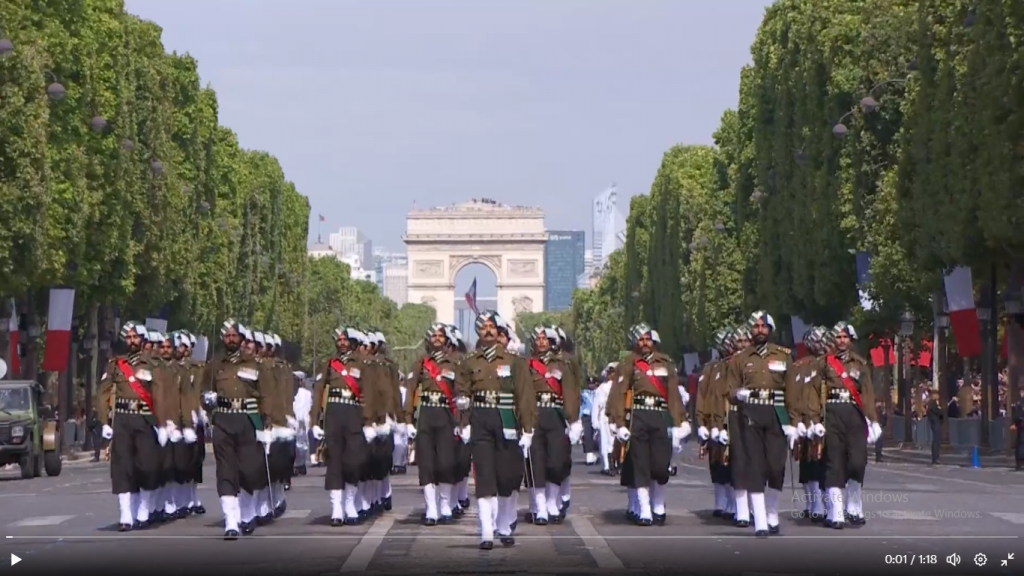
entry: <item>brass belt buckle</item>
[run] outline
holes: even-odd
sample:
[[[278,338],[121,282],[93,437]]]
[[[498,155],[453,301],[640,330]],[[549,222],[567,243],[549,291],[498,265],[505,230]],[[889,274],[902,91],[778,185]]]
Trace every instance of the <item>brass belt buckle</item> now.
[[[757,392],[759,393],[758,394],[760,399],[765,400],[769,399],[770,394],[768,389],[762,389]]]
[[[139,401],[137,400],[130,400],[128,403],[128,409],[132,411],[138,411],[139,409]]]
[[[650,407],[651,407],[655,406],[656,402],[654,398],[649,396],[648,396],[644,398],[644,405]]]
[[[849,391],[844,390],[839,392],[839,395],[840,399],[844,400],[848,400],[850,398],[850,394]]]
[[[243,406],[243,402],[242,399],[232,398],[234,399],[230,399],[230,405],[232,410],[241,410]]]
[[[341,396],[346,399],[350,399],[352,396],[352,391],[346,388],[341,390]]]

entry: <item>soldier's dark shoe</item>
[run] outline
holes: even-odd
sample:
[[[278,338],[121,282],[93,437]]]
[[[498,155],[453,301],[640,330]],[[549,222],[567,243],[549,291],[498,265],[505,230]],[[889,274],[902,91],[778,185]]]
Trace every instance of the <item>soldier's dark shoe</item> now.
[[[865,518],[861,516],[853,516],[850,521],[853,525],[861,526],[866,524],[866,518]]]
[[[712,514],[713,517],[722,517],[724,514],[723,510],[719,509],[715,509]]]
[[[515,545],[515,541],[514,537],[510,535],[506,536],[499,534],[500,541],[503,546],[510,547]]]
[[[175,515],[174,515],[176,519],[185,519],[188,515],[188,509],[183,508],[176,510]]]
[[[387,511],[391,511],[393,507],[392,497],[387,497],[383,499],[382,504],[384,510]]]
[[[516,520],[512,522],[510,528],[512,532],[516,532],[515,531],[518,525],[518,520]]]
[[[636,516],[632,510],[627,510],[625,514],[627,520],[634,521],[636,517]]]
[[[333,527],[340,527],[345,525],[345,520],[341,518],[332,518],[329,524]]]
[[[677,476],[678,472],[678,467],[676,466],[671,466],[670,471],[669,469],[670,476]]]
[[[532,522],[529,522],[539,526],[547,526],[549,523],[547,518],[539,517],[534,517],[536,518],[531,518]],[[532,517],[532,513],[530,516]]]
[[[569,500],[564,500],[561,505],[560,508],[562,516],[564,517],[570,508],[571,504],[571,499]]]
[[[299,467],[299,475],[301,475],[303,476],[307,474],[307,467],[304,465]]]
[[[438,522],[436,519],[430,518],[424,518],[423,523],[426,526],[436,526]]]
[[[141,522],[137,520],[136,519],[131,526],[132,531],[133,530],[139,530],[143,529],[147,527],[147,523]]]
[[[118,531],[121,532],[125,532],[130,531],[133,529],[133,525],[131,524],[126,523],[122,523],[118,525]]]
[[[358,519],[352,518],[346,518],[344,522],[346,526],[357,526],[360,522]]]
[[[774,526],[770,525],[768,530],[769,534],[774,535],[779,535],[780,533],[780,528],[779,524]]]
[[[807,510],[805,509],[799,514],[798,518],[801,519],[811,518],[811,513]]]
[[[464,500],[459,500],[458,502],[460,507],[464,510],[468,510],[470,506],[470,501],[471,500],[468,499]]]
[[[667,514],[653,514],[653,524],[661,526],[665,526],[667,518]]]
[[[832,528],[836,530],[841,530],[845,527],[843,522],[835,522],[832,524]]]
[[[493,549],[494,543],[493,545],[493,541],[481,541],[479,545],[479,549],[488,551]]]
[[[293,476],[297,476],[302,474],[299,467],[294,467],[292,473]]]
[[[750,526],[750,522],[746,520],[737,520],[734,525],[738,528],[747,528]]]
[[[368,517],[369,515],[369,511],[365,510],[360,510],[357,515],[360,522],[364,522]]]
[[[460,507],[459,506],[455,506],[452,510],[452,514],[453,518],[457,519],[461,518],[464,514],[464,510]]]
[[[765,530],[756,530],[754,534],[756,538],[757,537],[762,537],[760,538],[768,537],[769,533],[769,531]]]
[[[270,524],[273,520],[273,516],[270,514],[263,516],[257,516],[254,523],[258,526],[264,526]]]
[[[165,521],[165,516],[164,511],[160,510],[152,512],[149,519],[149,523],[161,523]]]
[[[245,522],[241,524],[241,531],[243,535],[250,535],[254,533],[255,529],[255,525],[251,522]]]
[[[448,524],[452,523],[454,519],[453,516],[449,515],[441,515],[438,521],[439,524]]]
[[[636,522],[638,526],[652,526],[653,524],[653,520],[644,518],[638,518],[637,522]]]
[[[727,513],[723,512],[723,519],[724,519],[730,522],[735,522],[736,518],[735,512],[731,512]]]
[[[192,507],[192,511],[193,513],[198,515],[202,515],[206,513],[206,510],[204,506],[200,505],[197,505]]]
[[[239,531],[231,529],[226,531],[224,535],[224,540],[231,541],[236,540],[240,537]]]
[[[826,518],[823,522],[823,526],[827,528],[832,528],[834,523],[831,519]]]
[[[819,514],[811,513],[809,517],[813,524],[814,523],[820,523],[824,521],[824,516]]]
[[[549,518],[549,523],[554,525],[561,524],[563,520],[563,516],[561,515],[556,515]]]
[[[392,475],[396,475],[400,472],[398,472],[398,468],[397,466],[393,466],[391,469],[391,473]]]

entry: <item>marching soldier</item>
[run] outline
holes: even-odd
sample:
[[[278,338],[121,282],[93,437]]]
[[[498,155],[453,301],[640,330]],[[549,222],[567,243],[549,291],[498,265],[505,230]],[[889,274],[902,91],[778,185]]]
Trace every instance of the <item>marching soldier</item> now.
[[[215,410],[211,421],[216,428],[213,440],[216,463],[217,490],[225,520],[225,540],[236,540],[241,532],[250,535],[255,529],[255,494],[268,487],[266,453],[273,434],[267,430],[262,416],[268,411],[267,404],[273,400],[264,399],[263,392],[273,387],[272,374],[263,370],[255,358],[254,342],[248,329],[231,318],[221,326],[221,338],[226,352],[207,366],[207,379],[204,383],[203,401],[208,410]],[[249,335],[243,345],[243,334]]]
[[[190,512],[199,515],[205,514],[206,510],[202,504],[197,488],[203,481],[203,467],[206,455],[206,430],[209,423],[209,417],[202,405],[202,395],[206,371],[206,363],[205,358],[197,361],[193,355],[198,339],[193,335],[188,333],[189,345],[186,354],[190,364],[193,394],[197,400],[195,411],[191,415],[192,421],[197,437],[194,456],[193,480],[190,486]]]
[[[120,515],[118,529],[124,531],[145,527],[149,523],[152,501],[160,485],[163,459],[161,449],[168,441],[167,429],[157,424],[167,419],[160,394],[169,387],[171,376],[166,369],[144,357],[142,350],[145,327],[140,323],[128,321],[121,329],[120,338],[126,352],[113,356],[101,380],[96,409],[104,438],[110,440],[110,468],[113,493],[118,496]]]
[[[169,442],[160,448],[162,461],[160,486],[151,502],[150,517],[151,521],[160,523],[177,518],[174,500],[175,455],[176,447],[182,440],[182,433],[173,416],[180,403],[180,386],[176,367],[173,361],[173,345],[169,335],[150,330],[149,336],[154,345],[149,359],[156,365],[166,368],[169,376],[164,389],[159,392],[158,396],[167,403],[167,409],[165,413],[169,419],[163,423],[167,433]]]
[[[270,485],[269,490],[271,499],[270,504],[272,517],[279,517],[286,511],[287,505],[285,493],[289,486],[295,458],[295,438],[298,427],[294,412],[294,397],[295,393],[294,376],[287,362],[276,355],[282,342],[276,334],[264,333],[261,353],[263,369],[273,372],[273,388],[265,393],[274,397],[270,416],[272,425],[277,432],[274,437],[267,456]]]
[[[398,396],[402,411],[397,421],[402,425],[396,425],[395,438],[395,446],[392,452],[392,475],[406,475],[409,450],[409,442],[413,440],[409,435],[409,427],[405,425],[407,422],[413,424],[412,415],[405,413],[406,400],[410,394],[408,376],[400,371],[399,376],[399,387]]]
[[[513,524],[516,520],[517,495],[524,477],[524,458],[530,451],[536,419],[536,398],[531,389],[531,379],[526,363],[499,344],[499,327],[504,323],[495,311],[488,310],[479,314],[476,320],[478,339],[477,350],[461,362],[456,377],[456,407],[464,411],[472,407],[469,424],[460,431],[464,442],[471,437],[477,499],[481,528],[481,550],[492,550],[495,531],[505,546],[514,545]]]
[[[845,322],[840,322],[830,331],[836,352],[827,354],[819,360],[818,377],[813,384],[818,393],[807,397],[825,400],[812,403],[808,410],[811,415],[812,425],[818,436],[824,436],[824,463],[825,487],[830,505],[830,515],[827,524],[836,529],[843,529],[847,515],[851,523],[857,525],[864,524],[861,493],[867,462],[867,445],[875,442],[882,433],[878,423],[870,374],[871,366],[865,359],[852,351],[852,343],[857,337],[855,329]],[[849,498],[844,516],[843,492],[845,486]]]
[[[630,332],[632,354],[627,364],[619,366],[618,377],[610,393],[608,412],[619,439],[628,443],[623,481],[635,490],[638,513],[637,525],[664,524],[666,520],[665,487],[669,479],[669,468],[673,449],[681,449],[682,443],[690,431],[678,386],[678,380],[674,360],[656,349],[659,339],[656,332],[644,323],[633,327]]]
[[[330,492],[332,526],[355,525],[360,522],[359,505],[359,484],[363,481],[369,458],[370,444],[377,436],[375,425],[381,412],[380,391],[373,381],[373,369],[359,350],[364,338],[355,328],[341,327],[334,331],[337,356],[329,361],[327,369],[317,378],[314,388],[310,421],[316,423],[312,428],[314,436],[326,445],[322,455],[327,465],[324,488]]]
[[[296,448],[296,455],[294,464],[293,475],[307,475],[307,463],[310,459],[310,438],[311,432],[310,413],[312,406],[312,394],[306,382],[306,374],[301,371],[295,371],[291,374],[295,380],[295,390],[293,404],[293,412],[297,421]]]
[[[389,385],[388,396],[391,401],[387,410],[386,421],[386,432],[379,443],[376,470],[376,499],[379,511],[390,511],[392,507],[392,492],[390,475],[393,465],[393,458],[396,442],[403,443],[405,439],[406,428],[395,426],[401,420],[402,411],[400,370],[396,362],[387,355],[387,342],[383,333],[375,330],[371,335],[371,353],[380,367],[381,383]]]
[[[730,430],[739,430],[739,415],[736,404],[731,402],[729,385],[727,376],[730,364],[734,361],[750,346],[751,336],[749,326],[743,324],[730,331],[726,339],[725,345],[728,356],[726,367],[726,372],[710,392],[715,397],[713,401],[715,406],[721,405],[726,415],[723,420],[724,426],[721,430],[712,429],[710,435],[711,440],[715,440],[724,447],[722,458],[728,470],[729,485],[728,490],[731,507],[727,512],[723,517],[733,521],[736,527],[747,528],[750,524],[750,500],[747,492],[736,487],[731,460],[731,455],[742,442],[742,437],[730,438]],[[731,508],[732,512],[731,518],[728,512]]]
[[[708,459],[709,469],[714,490],[714,505],[713,516],[721,517],[731,511],[728,487],[730,483],[729,467],[724,459],[725,453],[725,445],[717,441],[724,424],[726,413],[725,406],[721,401],[721,397],[712,393],[714,387],[720,384],[725,375],[729,350],[726,340],[730,332],[723,329],[715,334],[714,344],[720,358],[711,360],[704,366],[698,379],[698,383],[695,414],[698,427],[698,437],[701,442],[701,456]]]
[[[532,519],[535,524],[561,523],[562,517],[561,484],[568,479],[568,467],[565,462],[571,458],[571,442],[578,441],[582,431],[582,424],[579,419],[580,397],[580,387],[575,371],[555,349],[559,336],[555,329],[538,326],[532,332],[532,355],[528,361],[531,379],[531,391],[535,394],[537,418],[535,436],[528,455],[526,481],[531,493]]]
[[[738,406],[738,429],[732,431],[732,438],[740,437],[741,441],[734,446],[731,455],[733,477],[738,499],[742,490],[749,495],[756,537],[779,533],[778,499],[783,487],[787,457],[787,447],[792,447],[797,437],[796,429],[791,423],[799,422],[798,395],[796,391],[789,349],[770,343],[769,338],[775,326],[773,318],[763,310],[754,313],[749,321],[753,345],[739,353],[729,366],[727,377],[730,400]]]
[[[180,332],[174,332],[166,339],[160,348],[161,356],[172,375],[167,392],[164,396],[169,403],[168,414],[172,419],[166,424],[171,442],[166,448],[169,452],[169,457],[166,462],[166,483],[163,489],[165,506],[164,512],[168,519],[175,518],[185,518],[189,513],[191,491],[189,487],[194,475],[194,445],[197,439],[191,418],[193,400],[198,401],[193,393],[190,368],[186,355],[188,339]]]
[[[555,331],[558,337],[554,342],[554,349],[563,359],[579,386],[580,392],[574,401],[578,405],[582,404],[583,375],[579,363],[575,356],[575,344],[561,327],[554,325],[550,328]],[[583,432],[583,425],[581,420],[578,426],[578,433],[570,436],[571,443],[570,448],[566,453],[565,467],[566,465],[565,477],[560,486],[560,501],[559,505],[563,521],[571,504],[571,485],[572,453],[571,444],[579,443]]]
[[[419,483],[423,491],[425,503],[424,525],[429,526],[453,520],[452,492],[456,474],[456,447],[462,440],[453,434],[459,430],[454,394],[457,363],[447,350],[454,338],[445,324],[435,323],[427,332],[425,339],[426,354],[410,374],[406,403],[403,410],[407,437],[416,442]]]
[[[799,404],[802,409],[801,420],[797,427],[797,431],[800,438],[799,463],[799,482],[804,488],[804,507],[803,516],[816,523],[824,520],[824,512],[823,501],[819,479],[821,475],[821,439],[818,435],[811,414],[806,410],[815,403],[812,397],[817,390],[813,383],[817,377],[823,346],[824,329],[820,327],[813,327],[806,332],[803,339],[808,355],[794,363],[795,381],[803,399]]]
[[[472,465],[471,448],[467,442],[456,442],[455,455],[455,483],[453,487],[453,496],[455,503],[452,516],[459,517],[467,511],[470,505],[469,488],[468,484]],[[467,345],[461,332],[455,325],[448,325],[449,332],[452,337],[452,341],[448,349],[450,357],[457,367],[467,355]],[[457,420],[461,430],[469,425],[469,410],[461,410],[457,408]]]

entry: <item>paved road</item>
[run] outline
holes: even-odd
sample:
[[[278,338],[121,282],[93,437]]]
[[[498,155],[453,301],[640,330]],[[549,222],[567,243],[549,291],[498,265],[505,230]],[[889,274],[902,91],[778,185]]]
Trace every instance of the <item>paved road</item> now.
[[[67,466],[60,478],[17,479],[17,471],[0,472],[0,521],[5,537],[0,547],[4,568],[11,574],[45,574],[60,570],[103,569],[112,574],[143,566],[152,574],[286,575],[335,574],[339,572],[485,574],[669,573],[682,569],[712,573],[793,574],[908,574],[1019,573],[1024,557],[1024,473],[993,469],[970,470],[952,466],[927,468],[912,464],[886,463],[869,467],[864,507],[872,516],[866,526],[836,532],[791,517],[803,505],[786,497],[782,536],[755,540],[751,530],[737,529],[710,516],[711,493],[704,468],[689,452],[681,457],[680,475],[670,482],[668,526],[639,528],[624,521],[625,494],[616,482],[582,465],[576,466],[572,513],[564,525],[541,527],[520,523],[515,547],[483,552],[477,549],[475,506],[457,525],[429,528],[419,525],[422,503],[414,472],[394,478],[395,510],[369,524],[356,527],[331,528],[328,524],[329,505],[318,468],[294,483],[285,517],[236,542],[223,542],[220,510],[209,484],[201,488],[208,514],[125,535],[113,530],[117,517],[116,501],[110,493],[106,468],[101,464],[77,463]],[[948,566],[945,558],[954,552],[962,558],[959,567]],[[972,560],[980,552],[987,556],[986,566],[977,567]],[[23,561],[8,569],[6,558],[13,553]],[[1018,556],[1002,569],[1000,562],[1009,552]],[[527,505],[525,492],[520,498],[521,510]]]

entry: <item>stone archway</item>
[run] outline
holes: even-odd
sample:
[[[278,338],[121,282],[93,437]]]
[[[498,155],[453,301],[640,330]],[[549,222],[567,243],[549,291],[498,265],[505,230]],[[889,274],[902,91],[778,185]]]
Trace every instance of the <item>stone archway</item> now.
[[[438,322],[453,323],[455,314],[454,300],[463,296],[454,292],[456,274],[466,265],[478,263],[488,267],[495,275],[497,287],[497,311],[511,322],[518,312],[544,310],[544,249],[547,239],[543,211],[538,208],[509,206],[488,200],[475,200],[457,205],[410,211],[407,216],[407,233],[402,237],[406,245],[409,263],[408,302],[431,304],[437,311]]]

